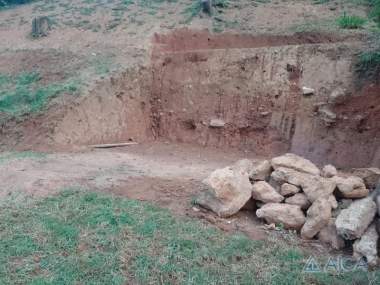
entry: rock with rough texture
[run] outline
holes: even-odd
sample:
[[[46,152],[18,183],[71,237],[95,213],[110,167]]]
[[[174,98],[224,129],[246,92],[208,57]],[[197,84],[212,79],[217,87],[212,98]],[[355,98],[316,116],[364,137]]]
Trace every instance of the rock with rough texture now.
[[[222,169],[218,169],[211,173],[203,182],[207,189],[206,191],[202,192],[200,196],[196,199],[196,203],[206,208],[211,210],[221,217],[228,217],[238,212],[248,201],[251,197],[252,186],[247,173],[242,173],[238,171],[234,171],[233,167],[227,167]]]
[[[244,175],[249,173],[254,165],[252,161],[248,159],[242,159],[240,160],[239,160],[231,166],[233,169],[235,171],[239,173]]]
[[[336,182],[337,187],[339,192],[342,197],[347,198],[363,198],[369,195],[369,191],[366,187],[363,180],[360,178],[355,176],[351,176],[346,178],[336,176],[334,179]]]
[[[299,192],[300,190],[300,188],[294,185],[287,183],[285,183],[281,185],[280,192],[281,195],[286,196],[293,195]]]
[[[288,183],[298,186],[300,186],[305,193],[311,203],[312,202],[321,197],[327,197],[331,195],[335,189],[336,185],[334,178],[325,178],[318,176],[300,172],[292,169],[280,167],[271,173],[271,179],[279,184]]]
[[[272,165],[275,170],[283,167],[292,169],[296,170],[300,172],[316,175],[320,175],[320,170],[310,161],[304,158],[294,154],[290,153],[286,153],[286,154],[276,157],[271,160]]]
[[[285,203],[293,205],[297,205],[301,207],[301,209],[305,210],[308,209],[311,204],[304,193],[296,193],[296,194],[288,198],[286,198]]]
[[[338,235],[335,224],[335,219],[330,219],[327,225],[319,232],[318,237],[320,241],[329,245],[333,248],[337,250],[342,249],[345,247],[345,242],[343,238]]]
[[[305,216],[300,207],[299,206],[281,203],[269,203],[264,205],[259,209],[256,212],[257,217],[265,219],[268,224],[274,223],[277,224],[283,224],[286,229],[293,229],[298,230],[302,227],[305,222]]]
[[[272,168],[272,167],[269,161],[268,160],[265,160],[254,163],[253,163],[252,167],[251,167],[249,175],[251,180],[266,180],[269,178]]]
[[[252,197],[254,200],[258,200],[263,202],[266,203],[278,203],[284,200],[284,197],[277,192],[273,187],[266,182],[264,181],[259,181],[255,183],[254,182],[252,189]]]
[[[334,195],[331,195],[327,197],[327,200],[330,204],[332,208],[333,209],[337,209],[338,207],[338,203]]]
[[[380,181],[380,169],[378,168],[358,168],[353,170],[353,175],[357,176],[363,179],[366,186],[370,189],[375,189],[378,183],[379,185]]]
[[[301,230],[301,237],[305,239],[311,239],[323,229],[328,223],[331,217],[332,213],[332,208],[330,204],[326,198],[320,198],[313,202],[313,203],[307,212],[306,221]]]
[[[221,119],[211,119],[209,125],[210,127],[215,128],[222,128],[224,127],[226,123]]]
[[[325,165],[322,170],[321,172],[321,176],[326,178],[330,178],[336,176],[337,174],[337,169],[332,165]]]
[[[337,217],[336,222],[335,222],[338,234],[347,240],[353,240],[361,237],[369,225],[372,221],[376,213],[376,204],[370,196],[366,198],[362,199],[352,202],[348,208],[341,211]]]
[[[354,259],[358,260],[362,258],[362,257],[366,257],[368,265],[372,266],[376,266],[378,261],[377,250],[377,244],[379,236],[377,232],[375,224],[371,224],[359,240],[356,240],[353,245],[353,255]]]
[[[320,119],[321,119],[325,126],[329,127],[336,123],[337,117],[337,116],[331,109],[326,106],[321,106],[318,110],[318,114]]]
[[[347,92],[348,91],[340,87],[337,88],[331,92],[328,99],[328,103],[338,105],[343,103],[347,101],[351,95],[351,93]]]

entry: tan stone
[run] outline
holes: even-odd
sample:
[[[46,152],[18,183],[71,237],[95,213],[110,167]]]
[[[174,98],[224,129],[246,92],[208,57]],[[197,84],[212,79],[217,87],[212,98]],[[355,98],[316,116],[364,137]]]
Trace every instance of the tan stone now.
[[[335,176],[337,175],[337,171],[335,167],[332,165],[325,165],[322,170],[321,172],[321,176],[326,178],[330,178]]]
[[[280,194],[284,196],[293,195],[299,192],[300,190],[300,188],[294,185],[288,183],[284,183],[283,185],[282,183],[280,190]]]
[[[290,153],[288,153],[281,156],[273,158],[271,161],[272,166],[275,170],[281,167],[283,167],[292,169],[296,170],[300,172],[306,173],[314,175],[318,175],[320,174],[320,170],[310,161],[304,158],[297,155]]]
[[[258,200],[263,202],[266,203],[278,203],[284,200],[284,197],[277,192],[276,191],[273,187],[266,182],[264,181],[258,181],[253,184],[252,191],[252,197],[254,200]]]
[[[323,229],[328,223],[330,219],[332,214],[331,210],[332,208],[330,204],[326,198],[318,198],[311,206],[308,210],[307,213],[306,221],[304,225],[301,230],[301,237],[305,239],[311,239]]]
[[[255,180],[267,180],[269,177],[272,170],[272,167],[269,161],[267,160],[261,160],[263,161],[254,162],[252,167],[251,168],[249,173],[250,179]]]
[[[305,222],[305,218],[304,214],[299,206],[281,203],[269,203],[264,205],[259,209],[256,212],[257,217],[265,219],[267,223],[282,224],[285,228],[290,229],[294,229],[299,230]]]
[[[293,205],[297,205],[301,207],[301,209],[305,210],[308,209],[311,204],[304,193],[296,193],[295,195],[291,196],[288,198],[286,198],[285,203]]]
[[[338,235],[335,224],[335,219],[331,218],[326,226],[319,232],[318,237],[320,241],[329,245],[333,248],[337,250],[341,249],[345,247],[345,242],[343,238]]]
[[[203,182],[206,189],[199,196],[196,200],[196,203],[204,207],[211,210],[222,217],[228,217],[238,212],[248,201],[251,197],[252,186],[249,180],[248,174],[238,170],[236,170],[232,167],[227,167],[222,169],[218,169],[211,173]]]
[[[345,177],[347,178],[337,176],[333,178],[335,181],[339,192],[342,197],[347,198],[363,198],[369,195],[369,191],[366,187],[363,180],[360,178],[355,176]]]
[[[375,189],[378,183],[380,183],[380,169],[378,168],[373,168],[358,168],[353,170],[353,175],[357,176],[363,179],[366,186],[370,189]]]

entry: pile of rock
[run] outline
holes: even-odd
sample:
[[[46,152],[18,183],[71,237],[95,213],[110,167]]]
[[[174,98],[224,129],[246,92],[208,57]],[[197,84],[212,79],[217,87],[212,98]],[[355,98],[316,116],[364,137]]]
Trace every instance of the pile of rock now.
[[[289,153],[272,159],[255,162],[245,159],[239,161],[233,165],[222,169],[215,170],[209,177],[204,180],[205,189],[196,200],[197,204],[211,210],[223,218],[233,215],[253,200],[256,205],[256,215],[268,223],[280,224],[285,228],[299,231],[302,239],[311,239],[316,238],[336,249],[342,249],[347,244],[353,244],[346,240],[353,241],[354,258],[366,257],[369,265],[377,265],[377,248],[380,208],[380,189],[375,191],[376,185],[380,178],[380,170],[376,168],[355,169],[351,174],[339,173],[333,165],[327,165],[321,170],[310,161],[297,155]]]

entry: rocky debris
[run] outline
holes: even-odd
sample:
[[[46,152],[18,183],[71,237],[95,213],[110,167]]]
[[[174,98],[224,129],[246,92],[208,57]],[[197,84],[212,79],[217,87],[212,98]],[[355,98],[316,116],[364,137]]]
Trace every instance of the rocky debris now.
[[[211,119],[209,125],[210,127],[215,128],[222,128],[227,124],[221,119]]]
[[[286,196],[293,195],[297,193],[301,190],[300,188],[294,185],[287,183],[285,183],[281,185],[280,192],[281,195]]]
[[[313,95],[315,92],[315,90],[311,88],[307,87],[302,87],[302,91],[303,95],[308,96]]]
[[[326,178],[330,178],[336,176],[337,174],[337,169],[332,165],[325,165],[322,170],[321,172],[321,176]]]
[[[375,189],[378,183],[379,185],[380,181],[380,169],[378,168],[358,168],[353,170],[353,175],[357,176],[363,179],[366,186],[370,189]]]
[[[290,153],[286,153],[285,155],[279,156],[272,159],[271,162],[272,165],[275,170],[283,167],[292,169],[296,170],[300,172],[316,175],[320,175],[320,171],[316,165],[315,165],[310,161],[297,155]]]
[[[305,239],[311,239],[323,229],[328,223],[331,217],[332,213],[332,208],[330,204],[326,198],[320,198],[313,202],[313,203],[309,209],[307,210],[307,214],[306,221],[301,230],[301,237]]]
[[[265,203],[279,203],[284,200],[284,197],[277,192],[273,187],[266,182],[264,181],[259,181],[255,183],[254,182],[252,189],[252,197],[253,199],[261,201]]]
[[[325,126],[329,127],[335,124],[337,119],[337,115],[326,106],[323,106],[318,109],[318,113],[319,117],[323,122]]]
[[[204,182],[206,189],[196,200],[198,204],[213,211],[222,217],[228,217],[243,209],[251,212],[255,211],[258,218],[264,219],[267,223],[281,225],[287,229],[299,230],[302,238],[307,239],[317,238],[322,242],[328,244],[335,249],[355,245],[355,257],[365,256],[370,264],[374,264],[377,257],[377,252],[374,248],[375,235],[372,228],[378,227],[380,232],[380,187],[370,193],[369,187],[375,188],[377,176],[379,171],[377,168],[366,168],[356,169],[350,173],[338,172],[333,165],[325,165],[321,171],[310,161],[297,155],[288,153],[269,160],[256,161],[245,159],[240,160],[231,166],[214,171]],[[344,242],[350,239],[354,242]],[[352,174],[357,172],[357,176]],[[369,228],[370,224],[374,225]]]
[[[334,177],[336,184],[340,194],[345,198],[362,198],[366,197],[369,193],[369,191],[366,187],[363,180],[361,178],[354,176],[350,176],[346,178],[335,176],[337,177]]]
[[[281,203],[269,203],[264,205],[259,209],[256,212],[257,217],[262,218],[268,223],[282,224],[286,229],[293,229],[298,230],[302,227],[305,222],[305,216],[300,207],[299,206]]]
[[[236,171],[231,167],[227,167],[225,168],[216,170],[210,174],[210,176],[203,181],[208,191],[203,191],[200,196],[196,199],[196,203],[216,213],[221,217],[228,217],[238,212],[248,201],[251,197],[252,186],[249,180],[248,174]]]
[[[372,266],[376,266],[378,261],[377,250],[377,244],[379,236],[377,232],[375,224],[371,224],[365,232],[360,239],[356,240],[353,245],[353,257],[357,260],[358,260],[363,257],[366,257],[368,265]]]
[[[372,221],[376,213],[376,204],[370,196],[366,198],[354,201],[347,209],[343,209],[338,216],[336,220],[336,226],[338,234],[345,239],[349,240],[353,240],[361,237],[369,225]]]
[[[311,204],[307,198],[305,194],[301,193],[296,193],[296,194],[288,198],[286,198],[285,203],[293,205],[297,205],[301,207],[301,209],[305,210],[308,209]]]
[[[342,249],[345,247],[345,242],[343,238],[338,235],[335,224],[335,219],[331,218],[328,223],[318,234],[318,238],[320,241],[329,245],[333,248],[337,250]]]
[[[272,168],[272,167],[269,161],[267,160],[263,160],[256,163],[253,163],[253,165],[251,168],[249,175],[250,179],[255,180],[266,180],[269,178]]]
[[[292,169],[286,168],[281,167],[272,172],[271,177],[273,180],[280,184],[282,184],[286,182],[298,186],[300,186],[308,198],[310,202],[313,202],[320,197],[328,197],[334,192],[336,185],[335,181],[331,178],[325,178],[318,176],[300,172]]]

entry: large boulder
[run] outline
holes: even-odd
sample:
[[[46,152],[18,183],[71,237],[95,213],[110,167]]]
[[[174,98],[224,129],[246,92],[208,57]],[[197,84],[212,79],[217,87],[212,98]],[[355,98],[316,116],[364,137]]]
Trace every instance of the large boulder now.
[[[311,239],[323,229],[328,223],[331,217],[332,213],[332,208],[330,204],[326,198],[320,198],[313,202],[313,203],[309,209],[308,208],[307,214],[306,221],[301,230],[301,237],[305,239]]]
[[[349,240],[353,240],[361,237],[369,225],[372,221],[376,213],[376,204],[371,197],[368,197],[363,199],[357,200],[351,203],[349,207],[346,209],[341,210],[335,222],[338,234],[345,239]]]
[[[261,160],[263,161],[258,161],[253,163],[249,173],[250,179],[255,180],[253,181],[260,180],[267,180],[269,177],[272,170],[272,167],[269,161],[267,160]]]
[[[312,202],[321,197],[327,197],[331,195],[334,191],[336,187],[336,183],[334,178],[326,178],[297,171],[293,169],[281,167],[273,171],[271,175],[271,179],[280,185],[284,183],[289,183],[302,188],[311,203]]]
[[[288,153],[281,156],[273,158],[271,161],[272,166],[275,170],[283,167],[292,169],[296,170],[300,172],[306,173],[314,175],[319,175],[320,171],[317,166],[316,166],[310,161],[304,158],[297,155],[290,153]]]
[[[294,185],[287,183],[285,183],[281,185],[280,190],[280,194],[284,196],[294,195],[295,194],[299,192],[300,192],[301,189],[298,187]]]
[[[301,209],[305,210],[308,209],[311,204],[304,193],[296,193],[296,194],[287,198],[286,197],[285,203],[293,205],[297,205],[301,207]]]
[[[290,229],[294,229],[298,230],[302,227],[305,222],[305,216],[304,214],[299,206],[281,203],[269,203],[264,205],[259,209],[256,212],[257,217],[265,219],[267,223],[283,224],[285,228]]]
[[[379,236],[377,232],[375,224],[371,224],[365,232],[360,239],[355,241],[353,245],[353,255],[354,259],[358,260],[362,258],[362,257],[366,257],[368,265],[372,266],[376,266],[378,261],[377,250],[377,244]]]
[[[378,183],[380,183],[380,169],[378,168],[358,168],[353,170],[353,175],[357,176],[363,179],[366,186],[370,189],[375,189]]]
[[[320,241],[329,245],[333,248],[337,250],[341,249],[345,247],[345,242],[343,238],[338,235],[335,224],[335,219],[331,218],[328,223],[318,234],[318,238]]]
[[[342,177],[335,176],[334,179],[340,195],[345,198],[363,198],[369,195],[369,191],[366,187],[363,180],[361,178],[354,176],[344,177],[346,178]]]
[[[322,170],[321,172],[321,176],[326,178],[330,178],[336,176],[337,174],[337,169],[332,165],[325,165]]]
[[[203,182],[205,186],[206,190],[201,193],[195,202],[203,207],[211,210],[221,217],[228,217],[238,212],[248,201],[251,197],[252,186],[249,180],[248,174],[242,171],[235,170],[234,167],[227,167],[225,168],[216,170],[209,175]]]
[[[264,181],[259,181],[255,183],[254,182],[252,189],[252,197],[254,200],[258,200],[263,202],[266,203],[278,203],[284,200],[284,197],[277,192],[273,187],[266,182]]]

